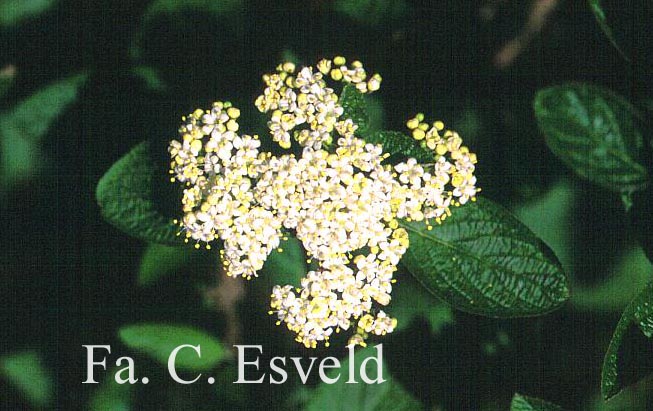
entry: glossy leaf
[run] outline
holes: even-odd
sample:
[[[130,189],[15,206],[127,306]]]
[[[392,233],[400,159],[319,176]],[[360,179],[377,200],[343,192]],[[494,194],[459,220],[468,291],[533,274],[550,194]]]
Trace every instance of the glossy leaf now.
[[[421,404],[416,400],[397,382],[393,381],[385,364],[382,365],[382,376],[386,381],[380,384],[367,384],[361,380],[359,371],[362,363],[369,357],[376,357],[376,348],[370,347],[365,349],[356,350],[355,355],[354,367],[356,384],[347,383],[350,377],[349,372],[349,359],[341,361],[340,368],[327,371],[326,375],[330,378],[336,378],[340,374],[338,381],[333,384],[327,384],[323,381],[312,393],[304,410],[309,411],[320,411],[324,410],[341,411],[357,410],[362,411],[414,411],[422,408]],[[366,361],[366,376],[375,380],[377,376],[376,361]]]
[[[511,405],[510,411],[562,411],[563,409],[556,405],[540,399],[526,396],[519,394],[515,394],[512,400]]]
[[[135,350],[143,353],[166,366],[171,352],[180,345],[189,344],[195,346],[200,345],[201,359],[193,349],[183,349],[178,352],[175,363],[178,369],[195,370],[209,370],[222,361],[228,353],[220,342],[210,335],[197,329],[185,326],[178,326],[162,324],[139,324],[122,327],[119,331],[119,337],[124,344]]]
[[[643,356],[636,359],[636,363],[628,365],[635,366],[635,370],[626,369],[621,357],[626,354],[624,346],[628,344],[628,348],[633,348],[625,341],[632,337],[632,328],[637,327],[649,340],[649,346],[653,346],[651,339],[653,335],[653,281],[639,293],[625,309],[617,325],[607,350],[602,368],[601,385],[602,393],[605,399],[610,399],[632,381],[626,381],[626,376],[631,380],[639,377],[641,373],[646,371],[652,364],[645,365],[637,363],[644,361],[650,354],[645,351]],[[633,372],[638,373],[633,378]]]
[[[546,141],[552,152],[580,176],[602,187],[621,193],[629,193],[647,186],[649,179],[648,173],[639,160],[644,144],[639,115],[630,103],[606,89],[586,84],[569,84],[545,89],[538,92],[534,103],[535,113],[540,127],[546,137]]]
[[[545,314],[560,307],[569,297],[566,277],[556,257],[546,245],[504,208],[484,198],[452,210],[453,215],[445,220],[443,224],[434,226],[432,230],[428,230],[424,222],[401,222],[410,234],[410,245],[401,262],[429,291],[452,304],[455,308],[472,313],[494,317],[519,317]]]
[[[146,141],[139,144],[115,163],[99,181],[96,191],[96,198],[103,216],[107,221],[126,233],[135,237],[149,242],[172,245],[183,245],[183,241],[177,234],[180,228],[172,222],[174,216],[166,216],[162,210],[161,200],[157,197],[162,185],[167,183],[168,176],[164,170],[158,168],[151,142]]]

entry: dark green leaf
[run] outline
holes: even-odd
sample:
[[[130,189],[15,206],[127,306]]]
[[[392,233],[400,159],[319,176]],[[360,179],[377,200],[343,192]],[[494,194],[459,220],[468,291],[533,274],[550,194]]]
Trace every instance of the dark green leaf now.
[[[122,342],[129,347],[145,354],[167,366],[168,359],[172,351],[178,346],[188,344],[195,346],[200,345],[201,353],[201,359],[194,350],[189,348],[180,350],[176,358],[176,365],[178,369],[195,370],[210,370],[225,358],[227,352],[221,343],[209,334],[191,327],[160,324],[139,324],[122,327],[119,331],[119,336]]]
[[[143,80],[146,86],[151,90],[157,92],[162,92],[166,90],[167,86],[156,69],[148,66],[135,66],[132,70],[133,75]]]
[[[399,161],[402,161],[408,158],[414,158],[422,163],[434,162],[434,154],[427,149],[422,148],[415,140],[401,132],[389,131],[379,131],[363,136],[366,142],[374,144],[381,144],[385,153],[389,153],[391,156],[390,161],[392,162],[393,158]]]
[[[409,10],[408,5],[405,0],[336,0],[333,5],[335,11],[348,17],[358,23],[370,26],[380,26],[404,18]]]
[[[537,92],[534,104],[535,112],[539,125],[546,137],[547,143],[552,152],[580,176],[602,187],[621,193],[629,193],[647,186],[649,177],[645,168],[639,161],[644,142],[639,116],[631,104],[622,98],[603,88],[584,84],[569,84],[562,86],[551,87]]]
[[[653,281],[633,300],[633,314],[635,322],[646,336],[650,338],[653,337]]]
[[[649,187],[647,190],[633,193],[632,198],[632,205],[628,211],[628,217],[631,229],[635,232],[640,243],[648,259],[653,263],[653,187]]]
[[[8,65],[0,69],[0,99],[4,98],[15,82],[16,70],[15,66],[11,65]]]
[[[130,383],[120,384],[116,383],[113,377],[117,371],[117,368],[106,373],[105,379],[91,395],[88,409],[91,411],[128,411],[132,409],[132,400],[134,388]]]
[[[405,267],[432,293],[464,311],[492,317],[516,317],[540,315],[560,307],[569,297],[566,277],[556,257],[546,245],[504,208],[484,198],[452,210],[453,215],[429,231],[423,222],[401,222],[410,234],[410,245],[402,260]]]
[[[168,176],[165,171],[156,166],[157,162],[153,150],[152,143],[147,141],[139,144],[115,163],[99,181],[96,191],[96,197],[101,209],[102,214],[107,221],[123,231],[135,237],[149,242],[173,245],[182,245],[183,241],[177,234],[180,228],[172,222],[173,218],[165,215],[161,209],[160,200],[156,198],[161,186],[167,183]]]
[[[261,271],[260,277],[257,281],[265,284],[269,290],[273,285],[284,285],[289,284],[299,287],[301,279],[307,274],[307,268],[306,257],[301,242],[294,237],[289,236],[288,240],[281,242],[280,247],[284,252],[273,250],[268,257]]]
[[[382,363],[382,376],[386,381],[380,384],[367,384],[361,380],[359,372],[362,362],[369,357],[375,357],[377,353],[375,348],[370,347],[355,352],[354,371],[357,384],[350,384],[346,383],[350,377],[348,372],[349,368],[349,359],[342,361],[340,369],[333,369],[326,373],[329,378],[336,378],[340,374],[338,381],[333,384],[322,383],[313,391],[305,410],[310,411],[320,411],[324,410],[337,411],[347,411],[351,410],[366,411],[382,411],[386,410],[401,411],[415,411],[423,408],[420,403],[416,400],[390,376],[386,366]],[[377,376],[376,362],[369,360],[366,364],[366,375],[374,380]]]
[[[0,26],[15,26],[30,18],[32,18],[46,11],[57,3],[57,0],[0,0]]]
[[[591,287],[578,285],[572,288],[574,291],[571,297],[571,303],[576,309],[598,312],[621,312],[646,284],[650,280],[653,267],[639,247],[627,252],[617,263],[614,267],[609,267],[609,271],[614,274],[603,282]]]
[[[437,333],[445,326],[453,323],[453,314],[449,305],[444,302],[430,293],[410,275],[402,276],[393,286],[392,295],[392,300],[388,310],[391,316],[397,318],[397,325],[396,330],[398,331],[408,326],[415,319],[419,317],[424,317],[428,322],[433,333]]]
[[[628,61],[630,61],[629,56],[624,52],[620,46],[612,29],[609,23],[605,13],[602,7],[602,0],[589,0],[589,4],[592,11],[601,29],[611,44],[612,44],[622,57]]]
[[[155,282],[160,278],[171,274],[189,264],[192,259],[193,255],[199,252],[190,247],[180,247],[168,246],[160,244],[150,244],[146,249],[141,259],[138,275],[138,284],[142,286],[150,285]]]
[[[368,134],[374,132],[382,130],[384,128],[385,118],[385,113],[382,101],[378,96],[374,95],[365,95],[366,104],[369,118],[367,132]]]
[[[33,405],[37,407],[44,407],[51,403],[54,389],[51,375],[45,367],[38,353],[30,351],[6,355],[0,359],[0,372],[10,383],[20,390],[27,400]]]
[[[243,10],[244,5],[242,0],[222,0],[218,1],[214,0],[155,0],[149,6],[144,15],[145,22],[159,15],[182,14],[190,10],[195,10],[204,13],[219,15],[227,14]]]
[[[86,80],[86,75],[77,75],[47,86],[19,103],[16,107],[0,116],[0,132],[1,158],[0,181],[3,186],[9,186],[28,178],[38,169],[40,152],[38,144],[54,122],[76,98],[79,90]]]
[[[632,328],[637,327],[650,339],[653,335],[652,329],[653,319],[653,282],[651,282],[644,289],[625,309],[618,323],[606,353],[602,369],[601,386],[603,396],[606,400],[614,396],[626,386],[631,381],[626,381],[626,377],[633,380],[632,371],[626,369],[621,357],[629,353],[623,351],[625,346],[632,348],[630,341],[627,345],[626,340],[632,337]],[[634,364],[637,374],[648,369],[641,364]],[[644,355],[635,360],[642,363],[651,354],[644,351]]]
[[[570,270],[573,266],[573,258],[571,240],[572,211],[576,200],[576,194],[568,181],[564,180],[554,185],[550,190],[543,195],[525,204],[520,205],[514,208],[515,216],[548,245],[555,253],[566,270]]]
[[[367,131],[369,123],[369,116],[364,95],[357,90],[353,85],[345,85],[341,94],[339,102],[342,106],[344,110],[342,117],[344,119],[351,119],[358,127],[358,133],[364,133]]]
[[[511,405],[510,411],[562,411],[562,408],[554,404],[547,402],[543,400],[526,396],[519,394],[515,394],[512,400]]]

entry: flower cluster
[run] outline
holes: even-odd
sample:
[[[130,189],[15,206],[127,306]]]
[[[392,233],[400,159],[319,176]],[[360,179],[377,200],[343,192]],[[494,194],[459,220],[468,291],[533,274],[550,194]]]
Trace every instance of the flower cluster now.
[[[463,144],[457,133],[446,130],[440,121],[428,126],[421,113],[407,123],[413,137],[433,152],[433,163],[419,165],[414,158],[396,165],[384,164],[387,157],[381,145],[369,144],[357,136],[357,125],[347,117],[335,91],[327,86],[328,78],[350,84],[363,93],[378,90],[381,80],[379,74],[369,76],[357,60],[348,67],[344,58],[337,57],[332,60],[320,60],[315,69],[306,66],[296,73],[294,64],[284,62],[274,73],[263,76],[266,88],[255,104],[261,112],[271,112],[268,128],[273,139],[283,148],[290,148],[293,140],[303,147],[301,155],[287,154],[276,156],[259,150],[258,136],[238,135],[240,111],[228,103],[218,102],[209,110],[197,110],[186,118],[180,129],[181,141],[171,141],[170,146],[172,179],[186,184],[182,202],[185,215],[180,223],[187,241],[210,243],[219,239],[224,243],[221,253],[226,273],[231,276],[255,277],[269,255],[290,232],[302,242],[308,258],[317,262],[317,268],[308,272],[298,289],[290,285],[276,286],[272,290],[271,312],[292,331],[306,347],[315,347],[321,340],[327,344],[333,331],[355,329],[350,344],[363,344],[369,334],[382,335],[393,331],[397,323],[380,308],[390,304],[394,273],[409,244],[408,232],[400,226],[400,219],[425,221],[429,228],[431,219],[439,223],[451,213],[450,208],[474,199],[478,190],[474,173],[476,158]]]

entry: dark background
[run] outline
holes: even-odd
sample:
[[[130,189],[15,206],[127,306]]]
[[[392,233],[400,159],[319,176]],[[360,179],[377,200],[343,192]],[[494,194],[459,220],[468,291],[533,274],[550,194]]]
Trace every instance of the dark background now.
[[[52,404],[60,409],[84,409],[94,387],[83,384],[86,357],[81,344],[110,344],[116,353],[129,355],[115,333],[120,325],[141,321],[161,321],[194,324],[219,336],[227,331],[226,319],[205,302],[199,283],[210,285],[213,276],[178,273],[149,288],[137,288],[135,276],[145,244],[129,237],[103,221],[94,197],[96,182],[112,164],[138,142],[151,137],[164,143],[174,137],[181,115],[220,99],[229,99],[244,110],[243,122],[254,128],[261,124],[251,105],[261,89],[260,75],[272,69],[290,51],[304,64],[338,54],[361,60],[370,71],[382,73],[384,80],[377,97],[384,107],[384,128],[402,130],[407,119],[419,110],[459,131],[479,157],[478,178],[483,194],[514,210],[530,213],[534,228],[570,238],[565,250],[553,249],[566,255],[573,292],[605,284],[628,253],[650,274],[650,265],[639,256],[618,197],[578,180],[547,149],[532,112],[533,94],[542,87],[576,80],[603,85],[644,106],[651,93],[648,57],[639,43],[652,35],[650,29],[636,37],[637,7],[622,7],[620,17],[633,31],[624,43],[637,53],[633,63],[626,62],[605,38],[585,1],[560,1],[541,28],[528,29],[531,4],[525,1],[407,1],[403,10],[394,10],[381,1],[361,1],[363,19],[348,15],[330,1],[243,1],[223,13],[211,13],[191,8],[180,13],[145,16],[150,2],[84,1],[61,0],[56,6],[22,24],[0,30],[0,67],[15,67],[15,84],[0,106],[5,110],[53,81],[84,71],[90,75],[77,100],[52,126],[40,144],[40,169],[14,186],[2,188],[0,355],[26,349],[38,349],[51,373],[56,392]],[[500,321],[455,312],[455,323],[432,335],[424,320],[384,339],[384,352],[392,374],[406,389],[434,410],[506,409],[514,392],[541,397],[573,409],[652,409],[650,384],[642,384],[628,391],[610,408],[599,404],[600,367],[607,344],[625,303],[618,300],[607,308],[577,305],[574,299],[561,310],[541,318]],[[149,386],[137,388],[133,401],[137,409],[220,409],[224,407],[283,409],[294,387],[253,386],[244,388],[231,400],[217,400],[214,387],[175,387],[160,373]],[[264,342],[270,355],[310,354],[294,346],[286,332],[275,328],[263,301],[249,290],[239,307],[243,343]],[[0,408],[27,409],[25,398],[6,380],[0,380]],[[546,220],[548,203],[537,202],[561,185],[566,196],[555,190],[553,202],[571,217],[563,223]],[[501,64],[496,55],[514,38],[528,39],[512,61]],[[133,70],[136,66],[153,67],[166,89],[154,90]],[[345,353],[334,347],[318,351],[320,356]],[[635,275],[633,265],[621,265],[624,276]]]

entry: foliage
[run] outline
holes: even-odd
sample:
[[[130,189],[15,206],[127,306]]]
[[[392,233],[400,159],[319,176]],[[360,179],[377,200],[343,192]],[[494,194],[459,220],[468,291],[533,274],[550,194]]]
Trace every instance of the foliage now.
[[[0,358],[0,374],[18,389],[19,389],[31,404],[36,407],[45,407],[51,404],[54,392],[54,388],[51,375],[49,371],[45,366],[39,353],[32,351],[25,351],[7,355]]]
[[[167,366],[170,354],[176,348],[185,344],[201,347],[201,357],[193,349],[179,350],[175,364],[179,369],[196,370],[207,370],[212,368],[225,358],[228,354],[222,344],[209,334],[191,327],[160,324],[138,324],[122,327],[119,331],[119,336],[125,345],[133,349],[144,353],[159,362]]]

